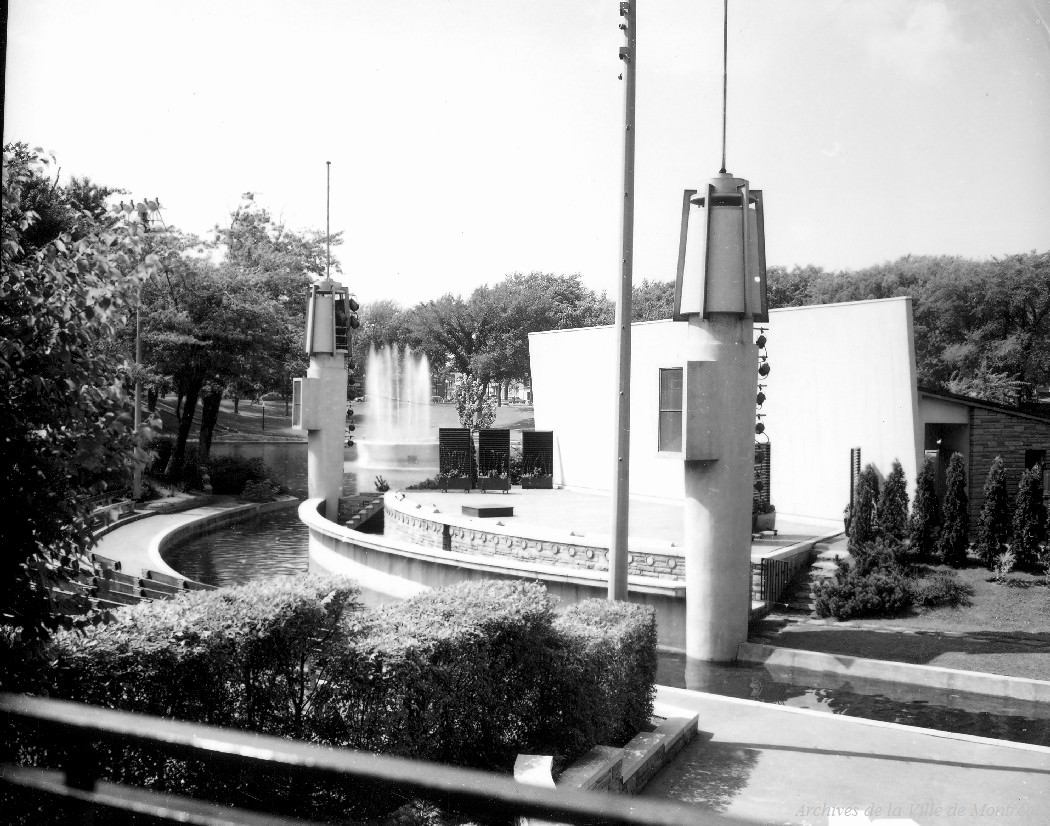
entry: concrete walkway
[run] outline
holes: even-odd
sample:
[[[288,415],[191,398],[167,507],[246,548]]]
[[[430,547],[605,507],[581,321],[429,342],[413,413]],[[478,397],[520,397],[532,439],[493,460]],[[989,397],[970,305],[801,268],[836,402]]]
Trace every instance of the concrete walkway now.
[[[240,510],[256,510],[258,506],[245,503],[234,497],[213,497],[207,503],[172,512],[164,512],[168,508],[180,506],[177,499],[148,503],[136,512],[132,518],[116,524],[103,535],[93,550],[96,554],[120,562],[122,571],[137,576],[144,570],[151,570],[177,577],[183,576],[170,568],[162,559],[160,551],[163,540],[173,532],[200,520]],[[181,504],[192,505],[192,499]]]
[[[1043,826],[1050,821],[1050,749],[798,709],[660,686],[658,690],[656,712],[660,717],[698,713],[701,734],[645,786],[643,796],[682,800],[757,823],[806,824],[916,823],[925,826],[975,823]]]

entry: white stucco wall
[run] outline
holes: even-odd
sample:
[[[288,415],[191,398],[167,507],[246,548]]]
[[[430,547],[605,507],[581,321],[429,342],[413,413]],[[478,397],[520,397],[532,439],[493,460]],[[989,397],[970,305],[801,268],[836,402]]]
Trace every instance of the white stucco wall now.
[[[771,373],[766,382],[765,422],[772,444],[771,498],[781,515],[838,520],[849,496],[849,458],[851,447],[861,447],[863,464],[873,463],[885,477],[895,458],[900,459],[910,484],[914,482],[923,431],[918,416],[910,298],[772,310],[767,335]],[[609,490],[612,484],[614,446],[612,424],[615,398],[616,338],[613,326],[529,335],[537,429],[555,431],[555,483],[585,489]],[[683,497],[683,482],[680,455],[657,452],[658,368],[682,366],[685,361],[686,324],[660,320],[632,326],[631,494],[673,499]]]

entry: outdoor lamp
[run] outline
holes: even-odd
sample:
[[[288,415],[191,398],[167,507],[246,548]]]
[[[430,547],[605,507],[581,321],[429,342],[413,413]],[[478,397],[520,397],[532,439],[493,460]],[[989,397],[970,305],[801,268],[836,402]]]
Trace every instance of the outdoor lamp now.
[[[760,322],[768,322],[768,311],[762,191],[750,189],[748,181],[723,172],[712,178],[698,196],[697,190],[686,190],[683,195],[681,231],[673,319],[680,322],[692,315],[700,315],[706,320],[714,314],[725,314]]]
[[[346,353],[349,349],[349,329],[357,316],[352,310],[348,289],[327,278],[317,284],[311,285],[308,306],[305,347],[308,355]]]

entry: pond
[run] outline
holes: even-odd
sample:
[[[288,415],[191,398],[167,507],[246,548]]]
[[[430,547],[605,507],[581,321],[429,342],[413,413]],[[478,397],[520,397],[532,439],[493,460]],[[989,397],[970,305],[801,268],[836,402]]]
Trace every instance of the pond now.
[[[686,685],[684,654],[660,653],[657,680],[658,684],[690,688],[722,695],[835,714],[1040,745],[1050,745],[1050,708],[1035,703],[865,679],[845,678],[834,674],[751,664],[718,665],[705,663]],[[266,515],[199,537],[165,555],[166,562],[188,577],[217,585],[239,584],[261,575],[305,573],[308,569],[308,535],[294,507]],[[306,470],[305,444],[216,445],[224,452],[263,458],[290,489],[305,496]],[[344,479],[345,493],[357,492],[357,475],[351,463],[347,463]]]

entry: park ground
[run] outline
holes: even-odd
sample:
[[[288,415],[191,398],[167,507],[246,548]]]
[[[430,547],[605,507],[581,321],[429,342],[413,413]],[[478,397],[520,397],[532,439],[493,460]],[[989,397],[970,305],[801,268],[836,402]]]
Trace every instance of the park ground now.
[[[779,646],[842,655],[963,669],[1050,681],[1050,587],[1043,576],[1018,572],[1010,574],[1006,585],[994,582],[990,571],[976,565],[956,571],[960,580],[974,590],[966,605],[919,610],[888,618],[842,621],[815,619],[800,613],[774,613],[752,627],[751,640]],[[222,402],[216,434],[217,442],[303,440],[305,435],[292,429],[287,404],[279,399],[260,402],[242,401],[236,414],[231,401]],[[534,427],[533,407],[524,405],[504,405],[497,408],[494,426],[516,430]],[[459,426],[454,404],[432,404],[432,422],[435,427]],[[165,432],[175,433],[174,398],[167,398],[159,406]],[[356,435],[367,434],[368,403],[354,403]]]
[[[774,613],[754,626],[751,632],[751,640],[784,647],[834,654],[975,671],[1050,681],[1050,589],[1044,576],[1013,571],[1004,584],[996,583],[988,569],[976,565],[956,571],[960,581],[974,589],[967,605],[914,610],[894,617],[843,621],[814,619],[801,614]]]

